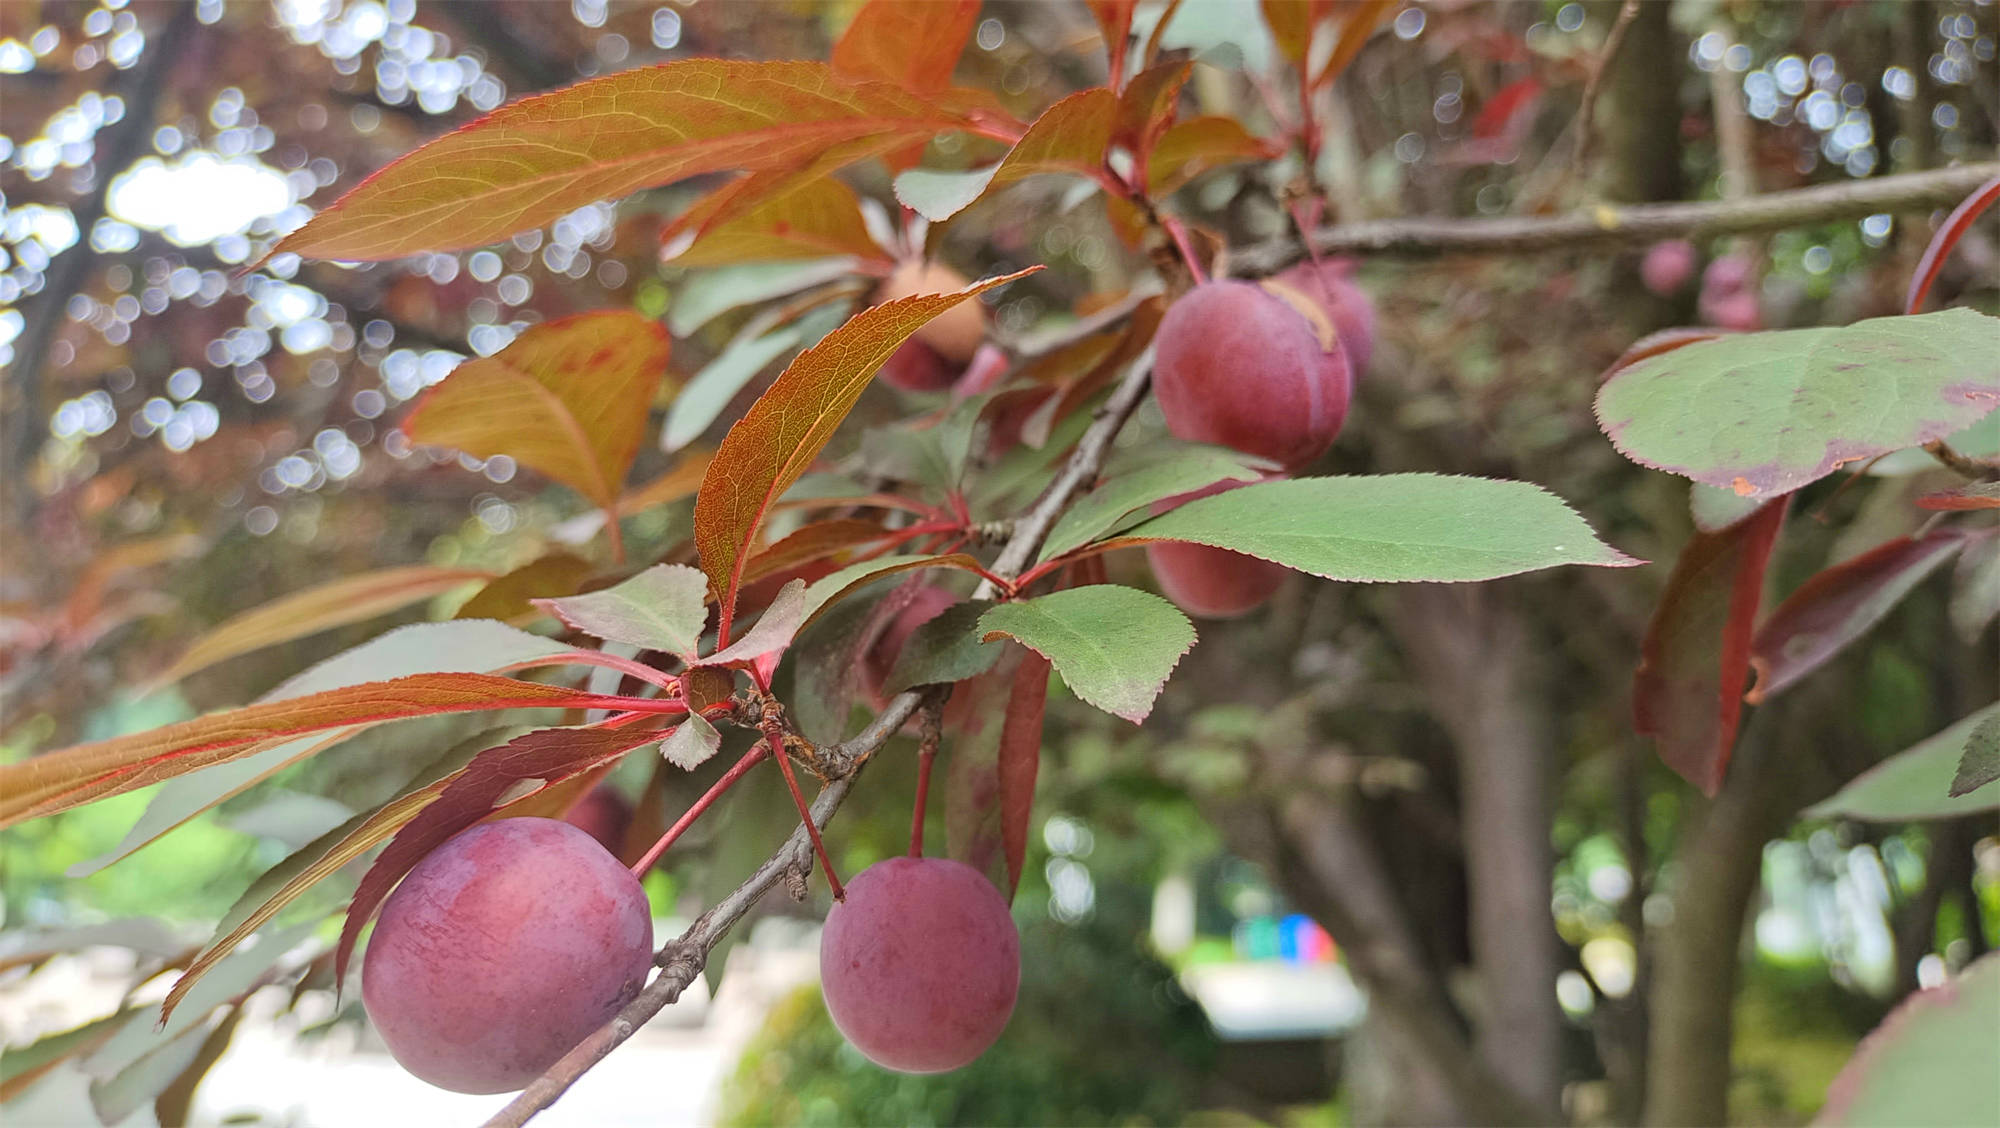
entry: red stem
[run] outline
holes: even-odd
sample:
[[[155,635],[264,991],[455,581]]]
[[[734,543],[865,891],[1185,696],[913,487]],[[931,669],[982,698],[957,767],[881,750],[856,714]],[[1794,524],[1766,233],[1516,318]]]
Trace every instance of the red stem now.
[[[617,670],[668,691],[676,696],[680,694],[679,680],[675,677],[635,661],[604,653],[584,650],[575,650],[544,657],[524,660],[501,667],[497,672],[554,665],[588,665]]]
[[[783,774],[835,900],[844,901],[844,888],[826,852],[819,832],[797,782],[794,770],[782,747],[782,739],[777,733],[767,734],[767,740]]]
[[[1205,283],[1207,279],[1201,265],[1193,252],[1185,231],[1178,219],[1172,216],[1160,216],[1161,222],[1174,242],[1188,268],[1193,279],[1197,285]]]
[[[769,752],[763,743],[758,743],[747,752],[694,803],[631,868],[635,876],[642,876],[657,860],[660,856],[710,805],[733,785]]]
[[[935,755],[935,748],[925,748],[920,756],[912,820],[909,856],[920,859],[923,855],[924,830],[927,798]]]

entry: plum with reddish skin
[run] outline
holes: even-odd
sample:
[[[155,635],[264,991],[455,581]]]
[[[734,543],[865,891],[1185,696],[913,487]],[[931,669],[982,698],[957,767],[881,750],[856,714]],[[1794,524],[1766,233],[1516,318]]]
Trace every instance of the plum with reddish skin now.
[[[652,932],[649,906],[637,879],[584,831],[558,819],[516,818],[478,825],[452,838],[416,865],[386,901],[364,957],[362,993],[367,1012],[397,1061],[412,1074],[438,1087],[468,1093],[495,1093],[522,1089],[639,993],[651,966]]]
[[[893,386],[906,391],[920,392],[939,391],[952,387],[958,372],[933,349],[920,340],[913,339],[905,342],[884,363],[879,372],[882,379]]]
[[[563,815],[563,820],[585,831],[615,858],[623,850],[624,839],[633,817],[633,806],[614,788],[607,784],[598,784]]]
[[[1223,445],[1271,460],[1292,470],[1319,457],[1331,445],[1344,420],[1352,388],[1347,358],[1337,344],[1327,349],[1305,315],[1258,285],[1236,281],[1212,281],[1195,287],[1168,309],[1155,337],[1154,391],[1170,431],[1180,438]]]
[[[1274,280],[1306,295],[1325,313],[1336,331],[1339,343],[1347,359],[1351,380],[1366,371],[1373,353],[1376,316],[1372,300],[1351,280],[1356,264],[1350,259],[1327,259],[1316,265],[1310,262],[1301,263],[1275,276]]]
[[[1184,542],[1166,541],[1145,545],[1148,561],[1164,594],[1187,614],[1200,618],[1223,619],[1243,616],[1266,603],[1282,583],[1288,570],[1280,565],[1262,559],[1210,546]],[[1205,488],[1165,499],[1152,507],[1156,515],[1198,498],[1211,496],[1249,483],[1225,479]]]
[[[1020,976],[1019,936],[1003,897],[984,875],[958,861],[897,856],[867,868],[847,884],[845,901],[833,905],[822,934],[820,956],[823,993],[830,1017],[845,1038],[878,1066],[906,1073],[938,1073],[959,1068],[978,1058],[1002,1033],[1014,1008]]]
[[[1640,264],[1640,275],[1642,283],[1648,291],[1659,297],[1670,298],[1678,294],[1694,277],[1698,256],[1694,245],[1686,240],[1666,240],[1652,245],[1646,252]]]
[[[1749,256],[1739,253],[1730,253],[1713,260],[1704,272],[1698,302],[1698,311],[1703,322],[1716,327],[1741,331],[1754,331],[1764,327],[1754,263]]]

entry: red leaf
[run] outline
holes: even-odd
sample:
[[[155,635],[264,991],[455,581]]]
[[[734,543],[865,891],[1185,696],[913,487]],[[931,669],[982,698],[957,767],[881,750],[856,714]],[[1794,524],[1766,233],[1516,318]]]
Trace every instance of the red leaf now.
[[[2000,483],[1989,482],[1972,484],[1957,488],[1935,492],[1918,497],[1915,503],[1920,508],[1943,511],[1963,511],[2000,508]]]
[[[1017,669],[1030,651],[1009,643],[1005,653],[989,671],[958,684],[947,703],[943,723],[952,736],[945,792],[947,855],[984,873],[998,888],[1011,889],[1002,822],[999,751]]]
[[[521,781],[542,780],[545,787],[661,739],[660,731],[635,726],[623,728],[563,728],[539,730],[479,754],[397,833],[359,882],[342,930],[335,956],[336,985],[343,979],[357,938],[388,893],[418,862],[457,833],[542,790],[502,801]]]
[[[833,72],[851,80],[876,80],[892,83],[920,95],[945,90],[979,15],[980,0],[867,0],[832,49]]]
[[[694,517],[695,539],[702,565],[721,606],[721,636],[725,643],[749,548],[770,507],[811,465],[883,362],[926,322],[965,299],[1040,269],[1036,268],[988,280],[953,294],[919,295],[887,302],[862,311],[813,347],[800,354],[730,430],[707,468],[697,499]]]
[[[1964,546],[1970,538],[1964,529],[1942,528],[1919,540],[1901,536],[1861,555],[1815,574],[1780,604],[1756,634],[1749,657],[1758,679],[1745,699],[1755,705],[1788,688],[1835,656],[1874,626],[1918,584]]]
[[[1128,51],[1132,18],[1137,5],[1137,0],[1086,0],[1086,4],[1099,28],[1109,61],[1109,73],[1115,77],[1123,74],[1124,59]]]
[[[1511,82],[1487,98],[1471,124],[1470,131],[1474,138],[1488,140],[1507,135],[1511,136],[1518,117],[1531,113],[1540,100],[1545,86],[1538,77],[1528,76]]]
[[[329,729],[425,715],[517,708],[636,708],[632,699],[593,694],[500,676],[465,673],[432,673],[352,686],[225,711],[139,733],[67,748],[13,764],[0,765],[0,827],[64,810],[88,801],[129,791],[201,768],[247,756],[269,741]]]
[[[1010,900],[1018,886],[1023,870],[1041,748],[1044,710],[1051,665],[1041,654],[1030,652],[1022,661],[1014,675],[1000,738],[998,769],[998,794],[1001,834],[1009,880],[1007,888]]]
[[[1680,553],[1642,645],[1640,666],[1634,680],[1635,729],[1656,738],[1663,761],[1709,796],[1717,794],[1724,779],[1743,705],[1742,690],[1749,673],[1749,653],[1752,631],[1762,592],[1764,572],[1776,542],[1790,494],[1770,500],[1756,514],[1717,533],[1697,533]]]
[[[1914,314],[1921,310],[1929,290],[1944,262],[1973,222],[2000,197],[2000,176],[1980,186],[1950,214],[1930,241],[1914,272],[1906,298],[1905,313]]]
[[[745,566],[741,582],[746,585],[768,576],[837,554],[851,548],[883,539],[890,534],[879,522],[856,518],[836,518],[803,526],[752,557]]]
[[[827,64],[812,62],[750,62],[700,58],[632,69],[510,104],[415,150],[367,179],[273,248],[311,258],[375,260],[484,245],[548,223],[584,205],[709,172],[785,170],[818,160],[836,165],[967,125],[942,99],[927,99],[887,84],[843,82]]]

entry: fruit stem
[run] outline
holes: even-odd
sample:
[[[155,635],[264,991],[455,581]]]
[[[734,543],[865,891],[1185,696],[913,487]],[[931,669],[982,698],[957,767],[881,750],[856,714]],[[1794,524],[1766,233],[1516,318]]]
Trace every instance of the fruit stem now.
[[[688,809],[631,868],[634,875],[642,877],[665,851],[709,806],[767,754],[766,746],[761,743],[755,745],[704,793]]]
[[[930,786],[933,766],[941,738],[941,710],[935,701],[926,701],[921,716],[920,757],[913,810],[909,857],[922,858],[928,790]]]
[[[788,756],[784,753],[781,734],[771,733],[766,736],[772,753],[776,759],[801,817],[835,900],[844,901],[844,888],[826,852],[817,826],[804,799]]]
[[[1176,246],[1195,284],[1204,284],[1207,280],[1205,273],[1187,238],[1183,225],[1174,216],[1160,216],[1161,222]]]

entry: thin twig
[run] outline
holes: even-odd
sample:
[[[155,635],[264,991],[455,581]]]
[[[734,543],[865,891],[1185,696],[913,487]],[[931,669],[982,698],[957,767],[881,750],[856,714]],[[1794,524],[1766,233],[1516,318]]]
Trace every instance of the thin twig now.
[[[704,968],[711,950],[764,894],[784,880],[787,873],[808,871],[813,859],[812,840],[846,798],[859,766],[899,731],[935,689],[931,688],[897,694],[864,730],[846,742],[818,747],[816,759],[829,781],[810,805],[810,816],[748,880],[698,918],[682,936],[664,946],[655,959],[662,970],[646,988],[605,1025],[594,1032],[485,1123],[487,1128],[518,1128],[560,1097],[580,1076],[675,1000]],[[1111,445],[1150,386],[1150,360],[1142,356],[1097,414],[1059,474],[1027,513],[1015,522],[1012,535],[990,569],[998,577],[1013,579],[1032,560],[1063,510],[1098,477]],[[990,598],[998,587],[984,580],[972,598]]]
[[[1988,162],[1926,172],[1905,174],[1770,193],[1739,200],[1621,206],[1601,205],[1554,217],[1418,218],[1356,222],[1320,228],[1311,242],[1322,253],[1417,257],[1433,257],[1449,254],[1535,251],[1647,243],[1663,239],[1766,232],[1882,213],[1922,211],[1953,205],[2000,172],[2000,163]],[[1298,240],[1289,236],[1232,253],[1233,273],[1252,277],[1273,273],[1299,260],[1307,253]]]
[[[1972,457],[1959,452],[1941,438],[1923,444],[1922,448],[1941,464],[1969,479],[1978,480],[1989,478],[2000,472],[2000,462]]]
[[[1617,54],[1627,31],[1639,12],[1639,0],[1624,0],[1590,71],[1581,98],[1577,120],[1578,138],[1572,158],[1571,175],[1580,183],[1587,173],[1587,161],[1595,140],[1594,109],[1602,77]]]

